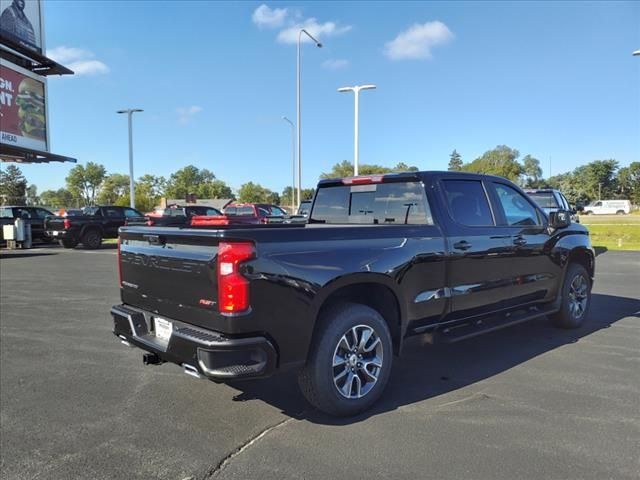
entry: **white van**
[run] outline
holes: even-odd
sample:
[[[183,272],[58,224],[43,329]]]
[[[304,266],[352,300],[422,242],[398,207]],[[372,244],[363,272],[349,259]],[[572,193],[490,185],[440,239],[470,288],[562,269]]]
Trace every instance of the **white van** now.
[[[587,215],[588,214],[629,214],[631,211],[631,202],[628,200],[600,200],[592,202],[588,205],[584,207],[583,214]]]

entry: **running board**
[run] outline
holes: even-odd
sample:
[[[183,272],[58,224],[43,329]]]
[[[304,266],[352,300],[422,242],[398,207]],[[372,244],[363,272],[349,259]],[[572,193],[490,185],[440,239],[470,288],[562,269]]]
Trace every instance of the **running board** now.
[[[471,338],[480,335],[530,321],[543,316],[555,313],[557,310],[553,308],[543,309],[531,309],[527,311],[522,311],[504,315],[499,317],[492,317],[471,321],[448,327],[441,327],[436,332],[436,340],[445,343],[453,343]]]

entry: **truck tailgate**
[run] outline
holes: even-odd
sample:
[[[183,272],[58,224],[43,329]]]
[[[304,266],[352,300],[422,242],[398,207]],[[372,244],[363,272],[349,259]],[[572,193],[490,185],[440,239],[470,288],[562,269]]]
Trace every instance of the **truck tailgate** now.
[[[217,265],[216,261],[219,243],[221,239],[219,232],[213,231],[184,230],[173,228],[125,227],[120,230],[120,245],[119,255],[122,298],[125,303],[157,314],[161,317],[165,317],[203,326],[211,326],[212,320],[219,315],[217,301]]]
[[[65,229],[64,224],[65,217],[55,216],[53,217],[49,217],[45,218],[44,223],[44,229],[51,231],[59,231]]]

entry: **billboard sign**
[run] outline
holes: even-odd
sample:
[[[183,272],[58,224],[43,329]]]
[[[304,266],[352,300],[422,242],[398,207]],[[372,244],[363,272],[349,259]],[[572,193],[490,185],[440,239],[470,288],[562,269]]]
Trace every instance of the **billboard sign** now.
[[[48,152],[47,107],[46,103],[47,87],[45,78],[10,63],[3,61],[0,65],[0,143],[39,151]]]
[[[41,0],[0,0],[0,36],[7,38],[19,44],[24,47],[42,54],[44,49],[43,40],[42,5]]]

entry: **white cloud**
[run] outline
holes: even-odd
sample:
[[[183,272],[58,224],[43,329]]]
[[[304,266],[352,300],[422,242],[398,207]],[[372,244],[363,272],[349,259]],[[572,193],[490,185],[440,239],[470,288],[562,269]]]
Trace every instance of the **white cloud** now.
[[[297,43],[299,31],[303,28],[307,30],[307,31],[321,42],[323,37],[336,36],[347,32],[353,28],[349,25],[339,25],[336,23],[331,21],[320,23],[314,18],[309,18],[303,22],[292,25],[280,31],[277,37],[278,42],[293,44]],[[309,42],[312,40],[309,37],[303,34],[301,38],[303,42]]]
[[[191,121],[195,115],[203,110],[203,108],[199,106],[193,105],[195,106],[177,108],[176,112],[178,113],[178,124],[185,125],[191,122]]]
[[[265,4],[261,4],[253,13],[252,20],[258,27],[277,28],[283,25],[288,13],[287,8],[271,8]]]
[[[327,59],[329,60],[325,60],[322,64],[322,67],[331,70],[336,70],[340,69],[345,68],[349,65],[349,61],[344,59]]]
[[[73,70],[75,74],[79,76],[85,75],[92,76],[90,75],[106,74],[110,71],[109,67],[101,61],[94,58],[95,56],[91,51],[80,48],[73,47],[59,46],[47,51],[47,56],[56,61]]]
[[[421,24],[414,24],[406,30],[398,34],[395,39],[385,44],[384,52],[386,56],[393,60],[414,59],[430,59],[432,55],[431,51],[433,47],[447,43],[454,38],[453,34],[445,24],[439,21],[432,21]]]

